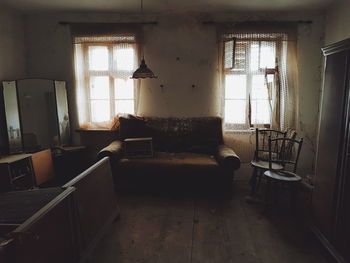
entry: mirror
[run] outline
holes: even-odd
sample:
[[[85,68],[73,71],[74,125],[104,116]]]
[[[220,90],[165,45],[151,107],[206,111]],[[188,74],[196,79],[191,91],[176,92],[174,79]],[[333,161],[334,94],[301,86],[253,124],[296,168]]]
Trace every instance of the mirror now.
[[[58,118],[59,128],[60,143],[62,146],[69,145],[70,141],[70,130],[69,121],[67,95],[66,88],[65,84],[66,85],[65,81],[54,81],[56,95],[57,113]]]
[[[17,96],[16,81],[3,81],[3,95],[4,99],[5,111],[7,130],[10,153],[16,153],[22,151],[22,138],[20,121]]]
[[[17,81],[17,85],[22,127],[23,141],[24,151],[29,152],[33,152],[59,145],[59,141],[58,126],[56,112],[56,103],[54,89],[54,82],[49,80],[39,79],[26,79]]]
[[[34,152],[57,146],[69,145],[70,139],[70,131],[66,85],[66,81],[58,81],[43,79],[23,79],[17,81],[3,82],[7,124],[9,136],[10,149],[10,153],[21,151],[30,152]],[[16,141],[17,148],[14,146]],[[17,138],[15,140],[10,138]]]

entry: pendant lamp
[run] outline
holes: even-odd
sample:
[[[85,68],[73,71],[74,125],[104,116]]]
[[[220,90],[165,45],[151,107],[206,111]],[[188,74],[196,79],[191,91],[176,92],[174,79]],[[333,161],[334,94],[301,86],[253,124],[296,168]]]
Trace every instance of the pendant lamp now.
[[[141,63],[139,67],[133,74],[131,78],[135,79],[144,78],[157,78],[157,76],[155,76],[151,69],[148,68],[145,62],[144,56],[143,45],[142,47],[142,58]],[[143,0],[141,0],[141,15],[143,12]]]

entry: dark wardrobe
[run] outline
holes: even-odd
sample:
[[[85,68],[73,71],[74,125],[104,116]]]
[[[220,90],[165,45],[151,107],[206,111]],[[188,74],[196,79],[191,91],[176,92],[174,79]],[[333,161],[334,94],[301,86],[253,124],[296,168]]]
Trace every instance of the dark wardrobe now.
[[[325,66],[324,83],[322,97],[318,144],[316,167],[315,186],[312,199],[312,208],[313,230],[323,244],[331,253],[338,262],[350,262],[350,161],[350,99],[349,95],[350,87],[350,39],[322,48],[325,58]]]

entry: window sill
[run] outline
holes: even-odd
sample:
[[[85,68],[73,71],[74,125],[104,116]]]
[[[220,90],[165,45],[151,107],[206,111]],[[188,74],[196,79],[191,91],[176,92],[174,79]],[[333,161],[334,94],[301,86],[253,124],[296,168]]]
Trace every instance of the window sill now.
[[[79,133],[91,133],[106,132],[115,133],[119,132],[117,130],[105,129],[76,129],[75,131]]]
[[[246,134],[250,134],[255,132],[255,129],[251,129],[239,130],[233,130],[227,129],[229,130],[224,130],[223,133],[228,134],[239,134],[237,133]]]

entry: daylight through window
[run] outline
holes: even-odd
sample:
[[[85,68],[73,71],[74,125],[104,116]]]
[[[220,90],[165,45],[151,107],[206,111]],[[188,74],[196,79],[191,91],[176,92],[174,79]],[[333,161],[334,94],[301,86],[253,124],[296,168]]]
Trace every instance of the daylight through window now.
[[[236,130],[241,129],[247,129],[254,126],[270,127],[272,116],[272,107],[276,104],[274,100],[281,100],[280,93],[275,90],[279,88],[277,84],[279,76],[278,63],[285,62],[284,50],[287,46],[284,42],[287,36],[279,33],[271,34],[228,34],[224,35],[224,57],[223,68],[224,76],[223,80],[224,84],[224,116],[226,129]]]
[[[115,115],[127,113],[133,114],[135,111],[135,87],[136,81],[130,78],[137,66],[137,53],[135,35],[115,35],[117,36],[91,37],[75,37],[75,55],[76,77],[80,91],[78,94],[79,105],[86,105],[85,109],[79,109],[79,113],[80,122],[100,123],[113,119]]]

